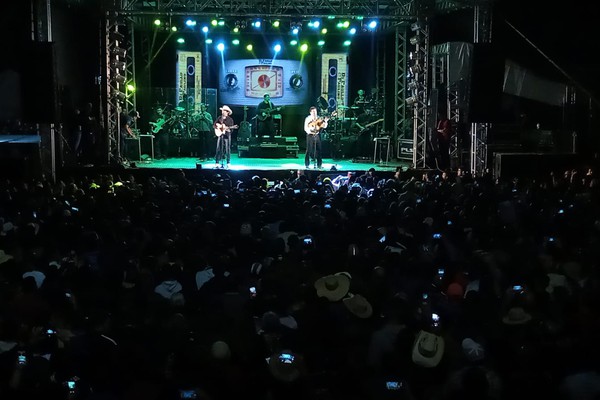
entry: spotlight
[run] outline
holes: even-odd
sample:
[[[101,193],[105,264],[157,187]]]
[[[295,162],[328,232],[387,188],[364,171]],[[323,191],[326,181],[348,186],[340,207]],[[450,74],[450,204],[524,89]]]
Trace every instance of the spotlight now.
[[[350,29],[349,32],[351,35],[354,35],[356,32],[357,31],[356,28],[354,28],[354,27]]]
[[[195,27],[197,23],[196,21],[191,19],[188,19],[185,21],[185,25],[189,27]]]
[[[212,44],[213,42],[214,41],[210,38],[207,38],[205,41],[206,44]]]
[[[234,27],[233,32],[235,33],[239,33],[239,29],[240,31],[239,27],[235,26],[237,27]]]
[[[308,49],[308,44],[305,43],[301,45],[300,48],[301,52],[306,52]]]
[[[203,26],[202,28],[202,32],[204,33],[208,33],[209,32],[209,28],[207,26]]]
[[[348,28],[350,26],[350,22],[348,21],[344,21],[342,25],[343,25],[344,28]]]
[[[416,32],[414,31],[419,31],[421,28],[421,26],[419,22],[418,21],[413,23],[410,26],[411,31]]]
[[[327,28],[323,28],[321,31],[321,34],[325,35],[325,33],[326,35],[328,31]]]
[[[299,33],[299,29],[297,28],[293,28],[292,30],[292,34],[297,35]]]
[[[113,78],[114,81],[120,84],[124,84],[126,80],[126,78],[118,73],[114,75]]]
[[[156,26],[160,26],[162,22],[160,19],[155,19],[154,21],[154,25]]]
[[[252,51],[253,50],[253,46],[252,44],[248,44],[246,47],[246,48],[248,51]]]
[[[134,85],[131,83],[130,83],[126,85],[126,88],[128,92],[135,92],[135,85]]]
[[[252,25],[253,27],[258,29],[258,28],[262,27],[260,26],[262,25],[260,20],[257,20],[252,23]]]
[[[119,32],[115,31],[111,31],[109,34],[109,39],[115,41],[120,41],[120,42],[124,41],[124,35]]]
[[[185,39],[181,37],[177,39],[177,43],[181,44],[185,43]]]
[[[343,43],[344,46],[350,46],[351,42],[350,40],[345,40]]]
[[[176,26],[172,26],[171,29],[172,32],[177,32],[178,28]]]
[[[325,42],[324,40],[319,40],[317,43],[318,46],[324,46]]]
[[[293,22],[290,24],[290,28],[293,34],[295,35],[299,33],[301,31],[302,27],[302,22]]]
[[[279,20],[275,20],[274,22],[273,20],[272,26],[275,28],[279,28],[280,24],[280,21]]]
[[[115,56],[121,57],[125,57],[126,55],[126,50],[118,47],[116,47],[112,49],[112,54]]]
[[[211,25],[216,27],[218,23],[219,22],[215,19],[214,19],[212,20],[211,21]]]
[[[218,22],[218,26],[223,26],[225,25],[225,21],[223,20],[219,20]]]
[[[223,42],[219,42],[217,45],[217,49],[222,52],[224,51],[225,47],[224,43]]]
[[[370,30],[374,30],[377,27],[378,23],[376,20],[373,20],[368,23],[368,27]]]
[[[420,41],[418,36],[414,36],[409,39],[410,44],[416,46]]]
[[[295,46],[299,43],[298,42],[297,40],[291,40],[290,43],[290,45]]]
[[[276,44],[273,48],[274,52],[277,53],[281,51],[281,46],[280,44]]]
[[[406,101],[406,105],[411,106],[415,105],[417,102],[417,98],[414,96],[410,96],[412,97],[406,98],[405,103]]]
[[[122,71],[125,70],[125,66],[126,66],[125,62],[121,61],[112,61],[111,63],[111,67],[118,69]]]
[[[239,39],[233,39],[232,42],[232,44],[237,46],[237,45],[241,44],[240,43]]]

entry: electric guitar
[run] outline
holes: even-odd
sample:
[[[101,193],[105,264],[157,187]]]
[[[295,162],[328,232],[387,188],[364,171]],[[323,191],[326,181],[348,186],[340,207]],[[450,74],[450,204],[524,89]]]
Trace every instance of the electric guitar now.
[[[315,120],[310,122],[308,125],[311,130],[310,135],[315,135],[319,133],[323,128],[324,130],[324,126],[328,121],[329,119],[336,116],[337,112],[333,111],[330,116],[325,117],[321,117]]]
[[[259,121],[264,121],[271,116],[271,115],[280,111],[283,109],[283,106],[278,106],[280,107],[276,107],[260,110],[260,111],[257,115],[257,117]]]
[[[170,118],[166,119],[164,118],[160,118],[155,122],[150,122],[148,123],[152,126],[151,129],[152,134],[155,134],[161,131],[164,125],[172,119]]]
[[[361,133],[368,129],[371,126],[384,121],[384,119],[382,118],[375,121],[365,124],[362,128],[359,133]]]
[[[215,134],[218,138],[219,137],[224,134],[231,131],[231,130],[239,128],[238,127],[238,125],[228,126],[222,123],[216,123],[215,126]]]

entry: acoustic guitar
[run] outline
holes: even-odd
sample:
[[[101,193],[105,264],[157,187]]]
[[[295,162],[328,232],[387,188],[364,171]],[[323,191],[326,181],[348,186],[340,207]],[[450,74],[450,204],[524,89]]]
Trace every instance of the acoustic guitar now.
[[[218,138],[219,137],[224,134],[229,132],[234,129],[238,129],[238,125],[228,126],[222,123],[216,123],[215,126],[215,134]]]
[[[251,135],[251,125],[247,120],[247,114],[248,106],[244,106],[243,108],[244,112],[244,116],[243,120],[240,124],[240,127],[238,131],[238,140],[240,139],[249,138]]]
[[[313,130],[308,134],[313,135],[315,135],[319,133],[323,128],[324,130],[324,126],[330,118],[337,116],[337,112],[333,112],[330,116],[325,117],[321,117],[309,123],[308,126]]]
[[[278,106],[280,107],[276,107],[260,110],[260,112],[256,116],[259,121],[264,121],[272,115],[282,110],[284,106]]]

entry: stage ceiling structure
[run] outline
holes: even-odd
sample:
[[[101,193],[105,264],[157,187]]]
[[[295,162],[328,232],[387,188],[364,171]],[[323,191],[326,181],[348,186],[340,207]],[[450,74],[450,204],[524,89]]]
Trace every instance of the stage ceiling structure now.
[[[134,109],[136,104],[135,90],[130,90],[129,82],[135,82],[135,61],[133,45],[135,31],[151,26],[153,19],[159,17],[189,17],[208,16],[216,18],[308,19],[312,18],[375,19],[379,21],[379,32],[394,33],[395,60],[387,60],[383,49],[377,49],[376,83],[380,86],[386,102],[393,101],[393,118],[388,116],[393,125],[389,131],[394,148],[400,139],[412,141],[412,162],[414,168],[427,168],[425,157],[428,119],[428,97],[430,81],[429,29],[428,21],[433,15],[447,13],[462,9],[474,9],[475,41],[491,40],[491,7],[494,0],[264,0],[105,0],[105,27],[104,66],[106,72],[103,84],[105,104],[104,117],[107,137],[107,163],[113,162],[119,153],[118,133],[120,113]],[[394,75],[394,82],[386,81],[385,77]],[[393,68],[393,73],[386,73],[385,68]]]

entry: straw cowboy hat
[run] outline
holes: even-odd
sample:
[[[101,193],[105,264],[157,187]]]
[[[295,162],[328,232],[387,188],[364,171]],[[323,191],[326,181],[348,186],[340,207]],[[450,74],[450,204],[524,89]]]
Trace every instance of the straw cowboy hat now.
[[[369,318],[372,314],[373,310],[371,305],[366,298],[359,294],[355,295],[350,294],[349,297],[343,299],[343,303],[349,311],[359,318]]]
[[[430,368],[438,365],[444,353],[445,343],[443,338],[432,333],[421,330],[418,335],[413,346],[412,359],[414,363],[421,366]]]
[[[234,113],[233,112],[231,108],[229,106],[225,105],[220,108],[220,110],[222,110],[227,111],[230,115]]]
[[[348,292],[350,285],[350,274],[342,272],[322,277],[317,280],[314,285],[317,292],[318,297],[325,297],[332,302],[341,300]]]

